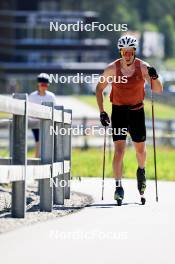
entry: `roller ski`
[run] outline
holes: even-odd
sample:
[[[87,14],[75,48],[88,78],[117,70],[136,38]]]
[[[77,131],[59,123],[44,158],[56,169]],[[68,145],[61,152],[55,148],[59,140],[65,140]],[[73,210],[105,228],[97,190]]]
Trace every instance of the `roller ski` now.
[[[118,186],[118,188],[117,186],[114,194],[114,198],[117,202],[117,205],[120,206],[122,205],[122,201],[124,197],[124,190],[122,186]]]
[[[139,167],[137,170],[137,185],[140,195],[141,200],[141,204],[144,205],[146,203],[146,199],[144,195],[144,194],[146,187],[146,180],[145,173],[145,169],[140,169]]]

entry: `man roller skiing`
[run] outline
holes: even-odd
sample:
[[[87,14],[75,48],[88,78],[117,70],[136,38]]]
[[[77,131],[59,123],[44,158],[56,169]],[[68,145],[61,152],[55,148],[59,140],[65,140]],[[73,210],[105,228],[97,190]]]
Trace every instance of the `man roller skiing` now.
[[[145,204],[144,192],[146,188],[145,163],[146,159],[146,133],[145,120],[144,107],[143,103],[145,94],[144,89],[144,84],[146,80],[150,83],[150,79],[152,79],[152,91],[159,94],[163,92],[163,88],[155,68],[151,67],[145,62],[135,57],[135,55],[138,44],[137,40],[134,36],[124,35],[118,41],[118,47],[121,57],[110,64],[107,67],[102,74],[106,81],[98,83],[96,89],[96,97],[100,112],[100,120],[103,126],[108,126],[110,122],[109,117],[104,108],[103,103],[103,91],[108,84],[110,77],[112,80],[112,88],[110,96],[110,100],[112,104],[112,109],[111,120],[113,135],[114,146],[113,173],[116,183],[116,187],[114,197],[117,201],[118,205],[121,205],[124,197],[124,191],[122,185],[122,171],[123,161],[126,145],[126,141],[127,133],[117,133],[125,129],[129,132],[135,148],[138,167],[136,174],[137,178],[137,185],[141,198],[142,204]],[[118,78],[127,75],[126,82],[115,82]]]

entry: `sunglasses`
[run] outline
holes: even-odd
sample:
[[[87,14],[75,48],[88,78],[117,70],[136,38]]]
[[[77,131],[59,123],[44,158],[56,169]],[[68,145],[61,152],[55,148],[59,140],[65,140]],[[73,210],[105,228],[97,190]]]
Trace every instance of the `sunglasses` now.
[[[39,83],[41,88],[42,86],[43,88],[48,87],[48,83]]]
[[[132,51],[125,50],[121,50],[121,55],[125,57],[133,56],[135,53],[135,51],[130,50]]]

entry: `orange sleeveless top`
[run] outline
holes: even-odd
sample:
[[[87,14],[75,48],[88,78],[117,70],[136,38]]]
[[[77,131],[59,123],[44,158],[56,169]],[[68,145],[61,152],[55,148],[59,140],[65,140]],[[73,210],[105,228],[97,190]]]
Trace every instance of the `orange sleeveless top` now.
[[[136,58],[134,62],[135,66],[135,70],[132,76],[128,77],[127,78],[127,82],[125,83],[121,83],[113,82],[112,85],[112,89],[110,95],[110,101],[115,105],[128,105],[130,106],[135,105],[142,102],[144,99],[145,94],[144,87],[145,80],[143,78],[140,66],[140,60]],[[120,59],[116,61],[116,81],[119,76],[121,77],[124,76],[121,71],[120,60]]]

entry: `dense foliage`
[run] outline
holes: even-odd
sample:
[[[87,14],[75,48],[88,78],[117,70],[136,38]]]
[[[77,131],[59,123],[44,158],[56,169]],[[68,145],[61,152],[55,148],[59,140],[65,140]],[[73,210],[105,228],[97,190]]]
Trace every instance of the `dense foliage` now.
[[[100,22],[107,23],[127,23],[130,30],[137,30],[141,32],[145,30],[162,32],[165,37],[165,50],[166,58],[170,58],[175,56],[175,0],[167,0],[169,1],[161,0],[155,0],[157,1],[147,0],[142,1],[140,0],[101,0],[85,0],[79,1],[69,0],[60,2],[61,8],[72,10],[91,10],[99,12],[99,18]],[[108,32],[97,32],[97,36],[99,34],[109,38],[114,44],[116,39],[116,34]]]

